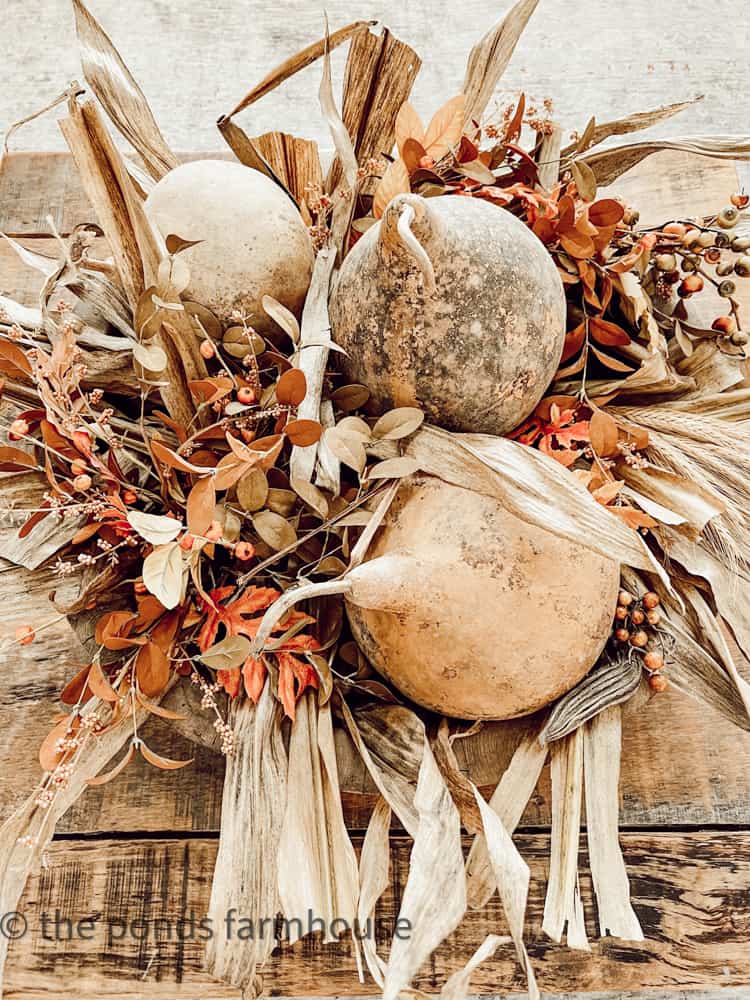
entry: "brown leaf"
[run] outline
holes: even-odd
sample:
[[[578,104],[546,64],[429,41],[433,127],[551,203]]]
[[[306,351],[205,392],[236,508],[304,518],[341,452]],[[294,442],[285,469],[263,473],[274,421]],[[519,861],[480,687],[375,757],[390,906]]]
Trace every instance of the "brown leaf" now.
[[[201,475],[205,473],[205,470],[199,466],[193,465],[161,442],[154,440],[149,443],[155,457],[159,462],[177,470]]]
[[[364,406],[370,398],[370,391],[366,386],[357,384],[352,384],[339,387],[331,395],[331,399],[336,405],[340,409],[345,412],[351,412]]]
[[[589,331],[593,339],[603,346],[624,346],[630,344],[630,337],[626,331],[619,325],[605,320],[598,316],[590,318],[589,325]]]
[[[101,666],[98,662],[94,662],[90,669],[90,673],[88,677],[89,687],[94,695],[104,701],[113,703],[118,701],[119,696],[113,688],[104,673]]]
[[[633,367],[600,351],[592,344],[590,347],[592,354],[604,365],[611,370],[622,373],[629,374],[635,371]]]
[[[306,377],[300,369],[292,368],[285,372],[280,378],[276,387],[276,396],[279,403],[283,405],[297,406],[304,400],[307,390]]]
[[[0,471],[5,472],[24,471],[30,468],[35,469],[37,464],[35,459],[32,455],[14,447],[4,447],[0,446]]]
[[[160,718],[173,721],[185,720],[186,716],[168,709],[156,703],[149,701],[139,693],[136,693],[136,699],[139,705],[152,714]]]
[[[2,340],[0,343],[0,371],[10,375],[31,375],[32,371],[31,365],[24,351],[14,343]]]
[[[147,697],[155,697],[163,691],[169,681],[170,671],[170,662],[161,648],[153,642],[149,642],[139,650],[136,662],[136,675],[140,691]]]
[[[459,94],[446,102],[435,114],[426,129],[423,142],[427,153],[437,161],[451,151],[458,143],[462,134],[465,115],[466,100],[464,94]]]
[[[590,440],[593,450],[601,457],[608,457],[617,453],[617,446],[619,438],[617,423],[611,415],[600,409],[594,409],[590,422]]]
[[[318,421],[301,419],[292,421],[285,426],[284,433],[294,446],[305,447],[315,444],[320,439],[322,432],[322,427]]]
[[[151,764],[161,769],[168,770],[175,770],[189,765],[193,763],[194,758],[183,761],[179,761],[164,757],[154,752],[144,743],[141,740],[138,747],[143,757]]]
[[[105,784],[111,781],[119,775],[127,766],[131,761],[135,752],[135,748],[132,742],[127,752],[114,768],[95,777],[86,780],[87,786],[96,786]]]
[[[579,195],[584,202],[592,202],[596,195],[597,187],[596,177],[592,169],[584,161],[573,161],[571,164],[571,171]]]
[[[122,650],[141,643],[141,641],[128,638],[135,622],[136,615],[128,611],[112,611],[103,615],[98,619],[95,630],[95,641],[109,650]]]
[[[403,158],[403,149],[405,142],[409,139],[416,140],[423,148],[425,132],[424,126],[418,114],[411,104],[407,100],[401,107],[396,118],[395,129],[395,139],[399,153]]]
[[[409,193],[411,189],[409,175],[405,162],[399,158],[389,165],[378,184],[374,195],[372,208],[373,216],[377,219],[381,218],[387,206],[393,198],[399,194]]]
[[[614,226],[622,220],[625,210],[625,206],[620,202],[614,199],[609,198],[596,201],[589,207],[588,214],[590,221],[598,228],[609,227]]]
[[[87,688],[87,682],[90,669],[90,665],[85,665],[65,686],[60,695],[60,700],[67,705],[74,705],[81,701],[87,700],[89,691],[84,695]]]
[[[188,531],[195,535],[202,536],[210,526],[214,516],[214,510],[216,503],[216,492],[213,477],[207,476],[196,483],[191,490],[186,500],[186,518]]]
[[[59,752],[56,748],[59,741],[65,737],[70,729],[74,734],[80,726],[80,717],[76,715],[72,717],[66,716],[58,721],[43,741],[39,750],[39,759],[42,769],[47,772],[52,772],[65,758],[66,754]]]

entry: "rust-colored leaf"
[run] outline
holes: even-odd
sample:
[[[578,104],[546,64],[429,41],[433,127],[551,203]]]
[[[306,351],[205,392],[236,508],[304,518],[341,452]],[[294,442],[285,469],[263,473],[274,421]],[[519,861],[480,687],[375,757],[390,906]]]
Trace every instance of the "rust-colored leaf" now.
[[[30,454],[20,449],[13,447],[0,447],[0,472],[8,472],[23,471],[36,468],[37,464],[35,458]]]
[[[127,752],[119,762],[110,770],[92,778],[87,779],[86,784],[89,786],[96,786],[105,784],[111,781],[115,778],[126,768],[133,758],[135,751],[132,741]]]
[[[614,226],[621,221],[624,215],[625,209],[624,205],[620,202],[614,199],[601,199],[590,205],[588,215],[591,222],[598,228]]]
[[[399,158],[389,165],[378,184],[374,195],[372,208],[373,216],[377,219],[381,218],[387,206],[396,195],[404,193],[409,193],[411,189],[408,169],[403,159]]]
[[[294,446],[305,447],[315,444],[320,439],[322,432],[322,427],[319,422],[312,420],[301,419],[292,421],[285,426],[284,433]]]
[[[88,680],[89,685],[93,694],[97,697],[104,701],[113,703],[117,701],[119,697],[104,673],[102,667],[97,661],[91,667],[91,669]]]
[[[188,531],[195,535],[202,536],[210,526],[213,519],[216,502],[216,492],[213,477],[208,476],[198,480],[189,493],[186,503],[186,518]]]
[[[59,741],[65,738],[69,731],[74,734],[80,726],[80,717],[76,715],[72,717],[66,715],[57,722],[42,742],[39,751],[39,759],[42,769],[47,772],[51,772],[70,754],[62,753],[56,748]]]
[[[156,643],[148,642],[139,652],[136,661],[136,675],[140,691],[147,697],[155,697],[163,691],[169,681],[170,671],[170,663],[164,652]]]
[[[403,157],[403,146],[408,139],[412,139],[424,146],[425,129],[420,117],[412,105],[407,100],[401,107],[396,118],[395,129],[395,137],[398,151]]]
[[[87,682],[89,673],[91,666],[86,664],[65,686],[60,695],[60,700],[67,705],[74,705],[81,701],[86,701],[91,689],[87,690]]]
[[[95,638],[97,643],[110,650],[121,650],[141,644],[143,640],[131,639],[129,635],[133,628],[136,617],[131,611],[112,611],[103,615],[98,619],[95,630]]]
[[[590,442],[595,452],[601,457],[609,457],[617,453],[617,448],[619,437],[617,423],[611,415],[600,409],[594,409],[590,421]]]
[[[139,744],[139,748],[142,755],[149,763],[161,769],[170,770],[174,770],[179,769],[193,763],[193,758],[183,761],[179,761],[164,757],[156,753],[149,748],[141,741]]]
[[[465,94],[459,94],[446,102],[435,114],[426,129],[423,142],[428,154],[437,161],[451,151],[453,147],[457,145],[462,135],[466,104]]]
[[[304,400],[307,390],[307,384],[305,375],[300,369],[292,368],[285,372],[278,381],[276,388],[276,396],[279,403],[283,405],[297,406]]]
[[[589,331],[592,338],[598,343],[603,346],[624,346],[630,343],[630,337],[626,331],[619,325],[605,320],[598,316],[590,318],[589,325]]]
[[[205,470],[199,466],[194,465],[183,458],[161,442],[155,440],[151,442],[151,450],[158,461],[170,467],[186,473],[203,474]]]

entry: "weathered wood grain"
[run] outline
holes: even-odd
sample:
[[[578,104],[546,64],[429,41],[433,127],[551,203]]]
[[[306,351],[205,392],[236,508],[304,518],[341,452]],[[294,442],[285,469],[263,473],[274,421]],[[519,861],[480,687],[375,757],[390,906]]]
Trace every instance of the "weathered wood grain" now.
[[[85,996],[170,998],[235,997],[233,990],[213,984],[201,970],[201,940],[176,941],[176,921],[193,913],[198,923],[206,913],[216,841],[203,839],[142,841],[56,842],[49,853],[49,867],[30,882],[20,908],[30,926],[26,936],[11,946],[7,975],[7,997],[28,1000]],[[685,835],[670,833],[627,833],[621,837],[633,891],[633,900],[648,941],[640,946],[610,939],[598,940],[585,847],[582,843],[581,888],[594,954],[571,952],[542,938],[541,928],[548,846],[548,835],[521,835],[516,839],[533,872],[526,935],[541,988],[558,991],[579,989],[624,991],[644,988],[750,986],[750,833],[714,832]],[[318,940],[308,940],[277,950],[264,974],[265,985],[274,996],[374,993],[373,984],[358,984],[349,942],[324,947]],[[470,954],[488,932],[504,932],[497,896],[484,911],[473,911],[420,973],[415,985],[433,992]],[[511,949],[501,949],[496,958],[480,967],[472,981],[473,992],[519,992],[525,988]],[[388,925],[393,925],[406,876],[410,841],[394,837],[391,856],[393,889],[386,893],[376,914]],[[74,921],[92,917],[91,941],[44,941],[40,927],[42,911],[53,921],[55,910]],[[135,941],[132,932],[115,941],[122,924],[143,921],[135,930],[146,938]],[[50,923],[47,937],[55,937]],[[158,926],[163,940],[155,940]]]

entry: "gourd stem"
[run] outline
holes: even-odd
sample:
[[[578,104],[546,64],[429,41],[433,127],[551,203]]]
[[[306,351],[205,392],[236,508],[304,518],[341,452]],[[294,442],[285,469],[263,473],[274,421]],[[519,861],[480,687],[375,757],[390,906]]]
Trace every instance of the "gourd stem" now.
[[[426,290],[432,290],[435,286],[435,279],[433,265],[425,249],[419,242],[411,228],[416,214],[413,205],[405,202],[401,207],[397,224],[397,232],[404,246],[414,259],[423,276]]]
[[[335,580],[306,584],[289,589],[271,605],[264,615],[249,654],[253,659],[259,656],[270,637],[274,628],[287,612],[302,600],[331,595],[344,595],[351,592],[352,585],[344,576]]]

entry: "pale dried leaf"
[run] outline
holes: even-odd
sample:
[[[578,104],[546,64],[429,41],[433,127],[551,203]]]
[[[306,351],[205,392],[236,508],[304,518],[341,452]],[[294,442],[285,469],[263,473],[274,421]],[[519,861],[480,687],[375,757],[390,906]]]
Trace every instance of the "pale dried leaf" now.
[[[131,527],[143,538],[152,545],[164,545],[174,540],[183,528],[182,522],[178,519],[165,516],[145,513],[138,510],[130,510],[126,518]]]
[[[253,516],[253,525],[260,538],[271,548],[275,551],[280,551],[294,544],[297,540],[297,532],[293,525],[282,516],[270,510],[263,510]]]
[[[167,544],[156,546],[150,554],[145,558],[142,571],[143,581],[148,590],[170,611],[181,603],[187,570],[182,558],[182,551],[177,541]]]

